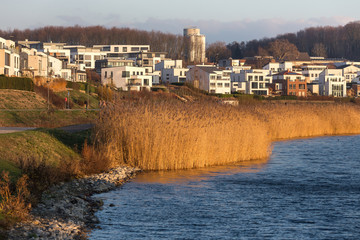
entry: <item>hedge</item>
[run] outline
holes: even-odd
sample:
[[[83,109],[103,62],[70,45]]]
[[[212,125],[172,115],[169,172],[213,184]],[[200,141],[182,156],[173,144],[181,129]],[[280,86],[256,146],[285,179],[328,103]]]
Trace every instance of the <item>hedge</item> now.
[[[12,89],[30,91],[34,91],[34,85],[33,81],[29,78],[12,77],[0,76],[0,89]]]

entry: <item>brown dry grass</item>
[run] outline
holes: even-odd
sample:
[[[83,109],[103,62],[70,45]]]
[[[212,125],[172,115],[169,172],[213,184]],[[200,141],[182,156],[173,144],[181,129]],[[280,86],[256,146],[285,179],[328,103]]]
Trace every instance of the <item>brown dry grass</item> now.
[[[210,101],[191,103],[181,103],[172,99],[160,100],[149,99],[132,102],[124,101],[103,111],[96,126],[94,138],[95,148],[109,159],[109,165],[127,164],[140,167],[145,170],[160,170],[196,168],[264,158],[269,157],[271,142],[275,140],[326,135],[349,134],[360,133],[360,108],[353,104],[293,104],[289,105],[277,104],[259,104],[241,105],[237,107],[220,105]]]
[[[48,79],[44,77],[40,77],[38,76],[33,79],[35,85],[40,86],[49,87],[52,91],[56,92],[65,91],[66,89],[66,80],[61,78],[49,78],[50,81],[48,85],[47,81]]]
[[[3,89],[1,90],[0,91],[0,109],[37,109],[46,108],[47,104],[46,100],[45,100],[35,93],[33,92],[17,90]]]
[[[27,200],[30,194],[27,188],[27,181],[28,179],[26,175],[25,175],[18,179],[16,186],[15,191],[11,191],[11,182],[8,173],[3,171],[0,181],[0,194],[1,198],[0,207],[0,213],[3,218],[0,222],[0,226],[7,227],[17,221],[23,220],[27,218],[31,207],[31,205],[27,203],[26,199]]]

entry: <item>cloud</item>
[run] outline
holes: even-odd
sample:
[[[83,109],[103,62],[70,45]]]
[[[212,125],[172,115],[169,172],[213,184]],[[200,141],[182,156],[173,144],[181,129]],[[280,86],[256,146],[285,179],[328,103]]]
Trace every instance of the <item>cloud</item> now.
[[[115,18],[105,24],[105,26],[112,27],[127,27],[145,30],[149,31],[154,30],[176,34],[182,34],[183,28],[190,26],[200,27],[201,33],[205,34],[208,42],[222,41],[226,42],[239,41],[247,41],[266,37],[269,38],[274,37],[280,34],[289,33],[295,33],[300,30],[308,27],[327,26],[335,26],[344,25],[356,19],[339,16],[334,17],[325,17],[305,19],[287,20],[280,18],[272,18],[255,20],[249,19],[241,19],[241,20],[225,22],[216,20],[201,20],[193,21],[185,19],[165,19],[150,18],[146,21],[142,22],[122,22]]]
[[[56,17],[63,22],[62,24],[66,26],[80,25],[81,26],[87,26],[91,25],[91,24],[80,17],[76,16],[64,15],[60,15]]]

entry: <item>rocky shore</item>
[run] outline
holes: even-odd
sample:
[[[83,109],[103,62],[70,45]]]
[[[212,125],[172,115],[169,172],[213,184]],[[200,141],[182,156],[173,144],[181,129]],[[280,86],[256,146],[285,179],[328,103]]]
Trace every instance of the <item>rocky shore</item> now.
[[[128,167],[120,167],[111,170],[105,173],[89,176],[64,183],[60,183],[43,193],[41,201],[36,208],[31,211],[31,217],[28,221],[20,223],[9,231],[9,239],[86,239],[89,231],[94,227],[98,220],[94,214],[103,204],[101,200],[95,200],[91,197],[93,194],[105,192],[112,190],[121,185],[136,174],[140,169]]]

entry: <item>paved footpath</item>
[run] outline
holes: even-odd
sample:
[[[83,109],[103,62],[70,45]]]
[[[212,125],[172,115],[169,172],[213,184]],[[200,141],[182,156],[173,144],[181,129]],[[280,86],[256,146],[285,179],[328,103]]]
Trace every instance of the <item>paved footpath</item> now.
[[[63,130],[70,133],[74,133],[85,130],[90,129],[95,125],[90,123],[88,124],[81,124],[66,126],[58,128],[59,129]],[[23,131],[37,129],[34,127],[0,127],[0,134],[4,134],[9,133],[19,132]]]
[[[23,131],[37,129],[33,127],[0,127],[0,134],[12,133],[17,132]]]

